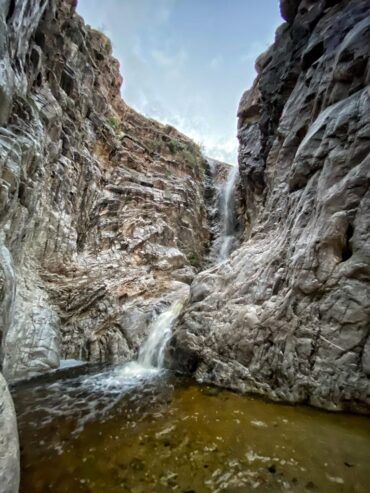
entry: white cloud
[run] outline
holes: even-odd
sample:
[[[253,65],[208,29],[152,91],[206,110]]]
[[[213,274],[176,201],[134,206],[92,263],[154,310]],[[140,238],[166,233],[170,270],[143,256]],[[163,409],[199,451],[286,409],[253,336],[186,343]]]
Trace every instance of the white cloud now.
[[[165,51],[157,49],[155,49],[150,52],[152,58],[159,66],[168,70],[171,70],[177,73],[183,68],[185,64],[188,59],[188,56],[185,50],[181,50],[176,53],[169,53]]]
[[[153,59],[155,60],[157,64],[161,65],[163,67],[167,67],[172,65],[173,63],[173,58],[166,55],[163,51],[159,50],[152,50],[151,54]]]
[[[218,55],[211,59],[211,60],[209,63],[209,67],[214,70],[218,69],[222,64],[224,60],[223,56]]]
[[[190,118],[181,114],[176,113],[168,109],[168,107],[164,108],[159,101],[153,102],[152,98],[149,100],[144,92],[140,91],[138,109],[144,114],[165,124],[170,124],[193,140],[202,147],[206,156],[223,161],[230,164],[237,164],[237,156],[238,142],[236,137],[225,136],[223,133],[216,135],[214,129],[210,128],[210,124],[207,118],[193,114]]]

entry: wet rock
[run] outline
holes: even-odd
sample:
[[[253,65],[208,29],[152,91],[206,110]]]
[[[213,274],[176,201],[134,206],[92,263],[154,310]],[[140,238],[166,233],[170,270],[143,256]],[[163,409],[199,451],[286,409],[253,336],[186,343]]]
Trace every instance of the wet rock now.
[[[307,486],[305,486],[307,490],[314,491],[318,489],[314,482],[310,481],[305,485]]]
[[[135,458],[130,461],[130,468],[134,470],[135,471],[140,471],[144,470],[145,466],[144,462],[141,459]]]
[[[351,468],[355,466],[355,464],[352,464],[346,461],[344,463],[345,466]]]
[[[201,391],[204,394],[210,396],[217,396],[221,391],[221,389],[213,386],[204,385],[206,386],[202,386]]]
[[[198,284],[193,285],[191,289],[191,301],[194,302],[202,301],[205,298],[211,293],[211,291],[208,285],[204,283],[205,284],[196,283]]]

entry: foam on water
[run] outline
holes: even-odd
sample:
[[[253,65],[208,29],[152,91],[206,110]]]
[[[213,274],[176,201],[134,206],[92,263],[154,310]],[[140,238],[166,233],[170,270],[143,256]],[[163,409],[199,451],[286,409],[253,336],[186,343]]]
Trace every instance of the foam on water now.
[[[127,379],[138,379],[151,377],[159,375],[163,370],[159,368],[153,367],[145,367],[138,362],[132,361],[126,365],[120,370],[120,374]]]
[[[74,434],[79,433],[87,422],[108,418],[110,413],[125,395],[135,389],[139,392],[145,391],[164,370],[143,368],[136,361],[113,368],[108,368],[93,374],[85,373],[69,378],[60,378],[49,383],[41,380],[40,384],[28,383],[23,384],[31,389],[25,395],[27,400],[22,407],[22,411],[18,415],[19,420],[29,420],[33,422],[32,416],[35,412],[39,416],[34,423],[35,427],[49,423],[58,417],[69,417],[74,420],[75,424]],[[88,371],[87,365],[79,367],[79,371]],[[56,371],[55,375],[60,374]]]

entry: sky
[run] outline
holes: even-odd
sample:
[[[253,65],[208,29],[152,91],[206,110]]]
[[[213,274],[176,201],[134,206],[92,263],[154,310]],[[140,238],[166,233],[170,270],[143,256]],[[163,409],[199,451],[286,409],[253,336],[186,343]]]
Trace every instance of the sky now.
[[[254,67],[255,59],[273,42],[275,30],[282,21],[276,0],[79,0],[77,10],[91,26],[104,32],[112,41],[114,56],[119,59],[123,78],[122,95],[127,104],[145,115],[175,127],[193,139],[202,146],[206,155],[233,164],[237,161],[236,116],[239,101],[243,92],[250,87],[256,75]]]

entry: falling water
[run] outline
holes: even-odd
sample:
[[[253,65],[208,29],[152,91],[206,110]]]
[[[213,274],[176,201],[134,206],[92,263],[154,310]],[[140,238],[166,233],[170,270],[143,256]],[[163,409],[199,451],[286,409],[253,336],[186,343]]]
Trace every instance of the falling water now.
[[[166,345],[171,335],[171,331],[174,323],[180,314],[184,303],[183,298],[174,302],[166,311],[159,315],[157,319],[153,322],[149,336],[139,350],[138,364],[145,368],[164,368],[164,358]]]
[[[235,197],[234,192],[235,188],[235,184],[238,174],[238,168],[234,165],[230,170],[228,174],[227,180],[222,191],[221,202],[221,229],[219,241],[219,250],[217,260],[222,261],[226,259],[230,253],[233,244],[235,229],[235,213],[234,215]]]
[[[213,159],[205,157],[207,158],[204,159],[206,159],[209,170],[210,175],[212,179],[213,179],[216,173],[215,162]]]

